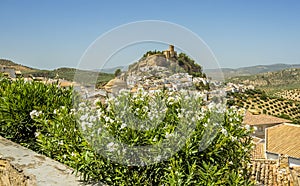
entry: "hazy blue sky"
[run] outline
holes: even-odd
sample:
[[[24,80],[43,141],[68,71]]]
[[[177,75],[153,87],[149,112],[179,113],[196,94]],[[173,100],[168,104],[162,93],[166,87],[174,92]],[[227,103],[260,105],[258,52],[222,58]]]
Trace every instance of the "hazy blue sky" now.
[[[135,21],[150,20],[160,20],[169,21],[184,26],[199,35],[208,45],[214,53],[222,67],[237,67],[258,64],[289,63],[300,63],[300,1],[253,0],[249,1],[228,0],[194,1],[146,1],[138,0],[116,1],[112,0],[102,1],[51,0],[47,1],[29,0],[24,1],[0,0],[0,58],[6,58],[29,66],[47,69],[51,69],[64,66],[71,67],[76,67],[81,57],[90,44],[102,34],[120,25]]]

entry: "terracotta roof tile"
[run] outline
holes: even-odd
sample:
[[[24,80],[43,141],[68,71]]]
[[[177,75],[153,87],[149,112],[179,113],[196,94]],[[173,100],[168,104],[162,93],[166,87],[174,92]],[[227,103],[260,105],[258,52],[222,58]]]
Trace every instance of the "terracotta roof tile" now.
[[[300,158],[300,125],[288,124],[281,124],[276,126],[267,128],[266,131],[266,151],[268,152],[287,155],[292,157],[299,158]]]
[[[294,181],[294,185],[297,186],[295,185],[299,186],[300,184],[300,166],[298,167],[293,167],[291,170],[292,176]]]
[[[274,160],[253,160],[251,163],[250,167],[251,173],[251,179],[255,181],[257,185],[277,186],[281,185],[288,186],[292,185],[296,186],[294,183],[294,181],[291,173],[289,167],[282,168],[278,166],[278,161]]]
[[[291,121],[286,119],[280,118],[274,116],[263,114],[255,115],[247,111],[244,117],[244,119],[243,123],[247,125],[258,125],[273,124],[290,123]]]
[[[252,157],[252,159],[265,159],[265,143],[259,143],[255,144],[255,145],[251,155]]]

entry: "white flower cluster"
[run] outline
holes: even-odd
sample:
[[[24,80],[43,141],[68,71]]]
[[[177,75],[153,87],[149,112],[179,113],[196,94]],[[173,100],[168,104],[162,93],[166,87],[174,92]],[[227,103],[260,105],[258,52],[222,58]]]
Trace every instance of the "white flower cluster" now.
[[[139,90],[131,95],[126,91],[122,91],[116,98],[112,99],[111,98],[107,100],[107,106],[106,111],[112,111],[115,117],[114,120],[123,124],[121,125],[121,129],[125,128],[124,123],[130,128],[143,129],[147,130],[151,128],[161,122],[165,116],[167,109],[165,98],[161,98],[161,93],[156,92],[152,94],[141,89],[137,89]]]
[[[116,151],[119,146],[119,145],[113,142],[109,142],[111,143],[108,143],[106,147],[108,148],[106,149],[110,152],[112,152]]]
[[[34,110],[30,112],[30,117],[33,119],[39,117],[42,113],[42,111],[41,111]]]
[[[78,114],[80,114],[80,118],[79,118],[82,130],[85,131],[89,128],[93,128],[92,127],[97,120],[98,117],[97,116],[93,114],[94,113],[89,111],[91,111],[86,104],[82,102],[82,103],[79,104]],[[101,113],[100,111],[99,113]]]

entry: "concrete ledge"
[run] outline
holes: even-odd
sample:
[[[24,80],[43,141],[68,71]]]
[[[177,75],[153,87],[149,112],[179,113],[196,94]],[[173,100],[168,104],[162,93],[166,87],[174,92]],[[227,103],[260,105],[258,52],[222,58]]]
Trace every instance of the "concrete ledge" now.
[[[73,169],[69,167],[51,159],[43,155],[37,153],[18,144],[4,138],[0,136],[0,158],[9,160],[12,166],[22,170],[25,175],[33,175],[36,179],[37,186],[62,186],[60,185],[67,186],[71,186],[88,185],[81,182],[79,177],[72,173]]]

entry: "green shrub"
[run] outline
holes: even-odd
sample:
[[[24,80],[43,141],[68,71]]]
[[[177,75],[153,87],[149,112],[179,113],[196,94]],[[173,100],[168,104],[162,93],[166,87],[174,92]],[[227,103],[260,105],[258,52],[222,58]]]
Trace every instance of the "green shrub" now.
[[[42,112],[48,115],[51,119],[53,111],[61,106],[64,106],[68,108],[72,108],[72,89],[61,89],[57,87],[57,84],[47,85],[37,82],[32,82],[28,83],[21,79],[15,81],[11,81],[7,79],[0,79],[0,135],[11,140],[36,150],[35,135],[36,130],[41,127],[33,120],[32,121],[31,115],[36,114],[36,115]],[[34,110],[38,110],[38,112],[33,112]]]
[[[133,130],[128,126],[135,125],[128,120],[126,126],[122,126],[123,123],[119,121],[116,115],[119,106],[126,103],[124,100],[126,98],[121,96],[116,99],[111,99],[104,105],[98,102],[98,108],[94,110],[89,110],[93,106],[86,103],[81,103],[77,113],[71,112],[64,108],[57,110],[54,118],[50,120],[47,115],[42,114],[35,118],[36,122],[40,123],[44,127],[39,131],[38,140],[42,151],[49,156],[70,166],[83,173],[84,179],[98,181],[113,185],[201,185],[250,185],[249,174],[247,168],[249,162],[251,145],[250,131],[242,125],[242,117],[236,109],[232,108],[225,112],[224,118],[224,122],[220,123],[217,134],[210,145],[202,151],[198,149],[206,127],[210,127],[209,117],[214,111],[202,111],[201,116],[192,116],[197,118],[196,128],[178,151],[167,159],[143,166],[129,166],[114,162],[98,153],[94,148],[94,143],[102,144],[106,144],[106,138],[99,139],[100,134],[96,133],[104,128],[112,135],[120,141],[126,144],[134,146],[139,145],[155,145],[166,139],[168,135],[178,135],[171,133],[179,126],[178,119],[183,116],[178,112],[184,103],[180,102],[181,99],[170,99],[169,94],[158,94],[155,99],[159,99],[163,97],[162,101],[166,101],[168,110],[165,118],[162,123],[158,124],[158,128],[151,130],[143,131]],[[128,113],[133,113],[142,118],[146,117],[147,109],[151,107],[150,103],[151,98],[147,96],[140,96],[128,95]],[[112,153],[122,153],[122,150],[117,146]],[[189,107],[198,110],[194,102]],[[94,141],[86,140],[91,137],[95,139]],[[87,110],[90,112],[87,116],[86,113]],[[95,119],[94,115],[99,116]]]
[[[247,165],[250,161],[251,139],[249,135],[251,132],[242,123],[243,115],[236,108],[231,108],[221,114],[220,121],[215,123],[211,122],[216,109],[207,110],[199,109],[202,100],[191,102],[187,105],[181,101],[187,97],[174,100],[174,96],[163,92],[154,98],[165,102],[167,109],[166,116],[156,129],[143,131],[134,130],[127,126],[123,126],[116,117],[118,104],[123,104],[122,97],[108,100],[108,104],[100,104],[96,107],[87,103],[80,103],[76,111],[72,108],[76,95],[72,94],[72,89],[60,89],[55,85],[45,85],[37,82],[27,83],[22,80],[18,80],[14,82],[1,78],[0,89],[1,98],[0,109],[1,135],[38,151],[73,168],[82,173],[84,180],[98,181],[112,185],[237,185],[247,185],[251,184]],[[106,139],[97,137],[107,134],[99,132],[104,126],[109,133],[124,143],[130,145],[153,145],[158,144],[170,135],[179,135],[173,131],[177,128],[189,129],[189,122],[179,126],[179,121],[182,117],[195,119],[195,128],[187,138],[183,140],[183,146],[168,158],[161,161],[143,166],[129,166],[112,161],[97,151],[92,143]],[[140,118],[151,117],[146,114],[153,105],[149,96],[143,92],[142,96],[128,95],[130,106],[129,113],[134,113]],[[215,136],[208,147],[202,150],[199,149],[205,130],[212,131],[211,126],[217,126]],[[183,106],[193,109],[194,116],[182,110]],[[94,137],[98,140],[92,141],[88,139]],[[87,110],[90,115],[85,115]],[[112,153],[118,153],[115,149]],[[97,118],[93,117],[96,113]]]

